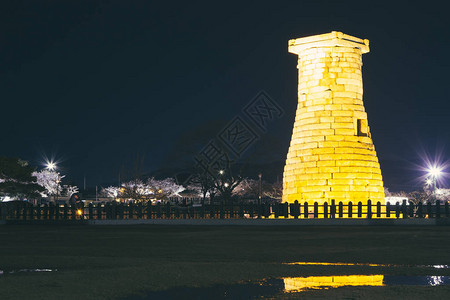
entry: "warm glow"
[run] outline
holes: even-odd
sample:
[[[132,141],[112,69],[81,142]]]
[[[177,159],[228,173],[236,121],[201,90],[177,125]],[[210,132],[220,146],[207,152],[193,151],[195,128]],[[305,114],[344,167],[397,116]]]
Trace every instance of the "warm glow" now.
[[[284,283],[286,292],[298,292],[310,289],[331,288],[335,288],[345,286],[383,286],[384,275],[346,275],[344,276],[319,276],[303,277],[287,278],[283,278]]]
[[[78,208],[77,213],[80,217],[82,215],[82,211],[83,210],[79,209]]]

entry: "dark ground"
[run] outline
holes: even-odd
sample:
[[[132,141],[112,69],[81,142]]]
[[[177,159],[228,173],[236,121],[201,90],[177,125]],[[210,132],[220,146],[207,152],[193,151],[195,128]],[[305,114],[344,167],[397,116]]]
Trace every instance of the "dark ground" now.
[[[178,287],[202,287],[268,278],[355,274],[414,275],[450,275],[450,269],[418,268],[414,265],[450,264],[450,227],[245,227],[117,226],[58,226],[2,225],[0,229],[0,270],[5,271],[0,277],[0,299],[110,299],[146,294],[151,291],[163,290]],[[329,290],[312,291],[277,296],[281,298],[382,299],[412,299],[441,299],[450,296],[450,286],[431,287],[391,287],[347,287]],[[359,266],[296,266],[280,264],[295,261],[338,262],[394,264],[403,266],[386,268]],[[58,269],[56,272],[36,273],[7,273],[15,270],[36,268]]]

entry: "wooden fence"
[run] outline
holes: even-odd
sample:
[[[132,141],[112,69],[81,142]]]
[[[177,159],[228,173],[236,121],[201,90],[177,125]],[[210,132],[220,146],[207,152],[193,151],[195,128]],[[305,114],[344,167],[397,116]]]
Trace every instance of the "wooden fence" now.
[[[335,203],[319,205],[316,201],[313,205],[306,203],[301,204],[297,202],[290,204],[286,203],[264,204],[244,203],[229,205],[209,205],[199,206],[193,205],[181,206],[168,203],[164,204],[159,203],[155,205],[150,203],[125,204],[121,203],[89,204],[86,208],[82,205],[62,205],[48,204],[34,206],[28,203],[0,203],[0,220],[103,220],[126,219],[231,219],[276,218],[314,219],[321,218],[331,219],[336,218],[364,218],[368,219],[383,218],[433,218],[450,217],[449,204],[431,203],[415,205],[407,202],[383,205],[379,202],[372,204],[370,200],[366,204],[349,202],[348,204]]]

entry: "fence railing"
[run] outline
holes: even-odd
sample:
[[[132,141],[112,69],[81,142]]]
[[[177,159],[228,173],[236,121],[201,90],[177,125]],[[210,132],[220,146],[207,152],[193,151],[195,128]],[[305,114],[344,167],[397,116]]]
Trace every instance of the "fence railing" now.
[[[324,218],[328,219],[351,218],[369,219],[392,218],[433,218],[450,217],[449,203],[442,204],[420,203],[416,205],[407,202],[392,204],[388,203],[384,205],[379,202],[372,204],[370,200],[365,205],[361,202],[344,204],[340,201],[337,205],[333,202],[321,204],[316,203],[312,204],[305,203],[276,203],[272,204],[266,203],[261,204],[249,203],[210,205],[198,206],[194,205],[182,206],[168,203],[164,204],[140,203],[135,204],[131,203],[127,204],[114,202],[102,204],[91,204],[87,206],[72,204],[56,205],[52,203],[34,206],[28,203],[0,203],[0,220],[104,220],[127,219],[232,219],[279,218],[310,219]]]

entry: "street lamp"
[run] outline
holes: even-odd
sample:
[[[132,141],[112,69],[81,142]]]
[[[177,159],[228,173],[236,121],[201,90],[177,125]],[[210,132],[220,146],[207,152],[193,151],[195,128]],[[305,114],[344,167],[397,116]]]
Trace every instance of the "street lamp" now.
[[[46,169],[50,170],[51,171],[55,170],[56,168],[56,163],[52,162],[48,162],[46,165]]]
[[[435,203],[437,200],[437,179],[441,173],[441,168],[440,168],[436,166],[433,166],[429,168],[428,173],[429,174],[431,178],[431,182],[433,186],[433,191]],[[428,179],[427,182],[428,184]]]
[[[55,185],[56,191],[54,197],[55,204],[57,202],[58,198],[58,193],[59,191],[58,186],[60,182],[60,180],[58,174],[56,173],[55,181]],[[57,168],[56,162],[48,161],[46,165],[46,169],[50,171],[55,171]]]

